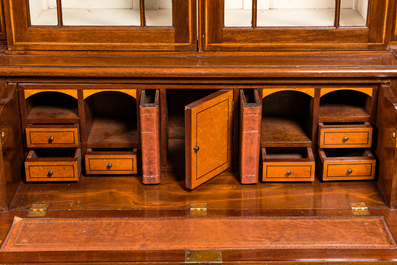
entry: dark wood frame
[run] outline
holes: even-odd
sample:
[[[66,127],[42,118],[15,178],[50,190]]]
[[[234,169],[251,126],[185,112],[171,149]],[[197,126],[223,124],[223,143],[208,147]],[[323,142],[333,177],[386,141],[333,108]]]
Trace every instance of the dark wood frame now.
[[[256,27],[256,22],[253,18],[253,27],[224,27],[224,0],[202,0],[200,8],[201,10],[200,24],[201,36],[204,36],[202,43],[202,49],[206,51],[234,51],[251,50],[258,51],[289,50],[375,50],[388,49],[388,45],[390,40],[390,21],[393,16],[394,5],[393,1],[387,0],[383,1],[375,0],[370,1],[367,24],[370,27],[347,27],[341,28],[333,27]]]
[[[103,26],[99,27],[89,26],[30,26],[26,0],[6,0],[4,2],[8,24],[8,45],[11,50],[109,50],[113,51],[120,50],[143,50],[172,51],[197,50],[196,9],[196,0],[173,0],[173,27],[146,27],[134,26],[130,27],[110,26]]]

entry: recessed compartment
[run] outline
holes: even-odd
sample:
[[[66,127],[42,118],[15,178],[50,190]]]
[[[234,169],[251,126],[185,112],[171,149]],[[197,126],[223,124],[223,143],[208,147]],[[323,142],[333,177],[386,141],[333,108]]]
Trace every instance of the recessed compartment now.
[[[77,90],[64,91],[64,92],[49,91],[25,90],[27,121],[28,124],[79,124],[79,118],[78,109]]]
[[[137,112],[136,90],[132,89],[117,91],[95,90],[96,91],[84,90],[85,104],[85,119],[88,137],[87,142],[87,148],[137,148],[139,144]]]
[[[262,115],[261,138],[261,147],[283,147],[287,146],[296,147],[300,147],[311,146],[312,133],[311,131],[313,127],[312,110],[314,89],[281,89],[270,94],[269,90],[264,90],[264,97],[262,103]]]
[[[324,123],[329,122],[369,122],[374,105],[372,96],[373,94],[373,87],[365,87],[361,88],[321,88],[321,95],[319,113],[319,121]]]
[[[372,144],[372,136],[373,130],[371,125],[368,121],[364,123],[352,124],[329,124],[319,123],[319,147],[322,148],[370,148]]]
[[[44,125],[30,125],[26,127],[26,139],[28,148],[62,148],[79,147],[79,125]]]
[[[36,150],[30,150],[25,161],[26,182],[31,182],[35,181],[42,182],[67,181],[78,181],[81,170],[81,149],[38,149]]]
[[[372,154],[369,150],[351,149],[319,149],[320,164],[319,166],[320,172],[324,181],[343,180],[371,180],[375,178],[376,161]]]
[[[291,148],[283,147],[285,148],[262,148],[262,181],[267,182],[291,182],[310,181],[314,181],[315,167],[314,159],[311,147]]]
[[[111,175],[124,175],[137,174],[137,149],[135,148],[132,150],[122,150],[118,149],[112,150],[96,150],[88,149],[85,157],[85,168],[86,174]]]

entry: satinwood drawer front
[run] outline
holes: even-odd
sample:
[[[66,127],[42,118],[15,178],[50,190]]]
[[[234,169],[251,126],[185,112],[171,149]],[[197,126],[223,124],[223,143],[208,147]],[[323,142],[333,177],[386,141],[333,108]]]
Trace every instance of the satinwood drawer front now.
[[[354,151],[340,152],[333,150],[325,150],[319,149],[319,153],[321,162],[320,168],[321,168],[322,177],[324,181],[341,180],[365,180],[374,179],[376,166],[376,161],[372,154],[369,150],[362,150]]]
[[[40,150],[30,150],[25,162],[26,181],[78,181],[81,170],[81,149],[73,149],[71,150],[56,150],[56,153]]]
[[[86,174],[135,174],[137,173],[137,148],[132,151],[92,151],[91,149],[87,151],[85,159]]]
[[[79,147],[79,132],[78,125],[66,125],[62,126],[28,126],[26,129],[26,133],[27,147],[30,148],[75,148]]]
[[[319,147],[322,148],[367,148],[371,147],[372,143],[372,132],[373,130],[371,126],[367,121],[363,124],[343,125],[325,125],[322,123],[319,124]]]
[[[315,165],[311,147],[306,147],[304,148],[262,148],[262,181],[268,182],[293,181],[314,181]]]

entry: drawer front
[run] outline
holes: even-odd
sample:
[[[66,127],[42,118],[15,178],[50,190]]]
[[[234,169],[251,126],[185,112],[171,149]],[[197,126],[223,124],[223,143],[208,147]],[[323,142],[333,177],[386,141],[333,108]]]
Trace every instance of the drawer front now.
[[[337,177],[352,176],[350,177],[359,176],[371,176],[372,170],[372,163],[352,164],[347,163],[345,164],[328,164],[327,169],[327,176],[332,177]]]
[[[356,156],[336,156],[328,157],[325,150],[319,149],[319,154],[321,163],[320,166],[322,174],[323,181],[344,180],[370,180],[374,179],[375,175],[376,165],[376,160],[372,154],[369,150],[365,150],[365,152],[359,156],[356,153]]]
[[[87,154],[85,159],[86,163],[86,174],[136,174],[137,172],[137,161],[136,154],[125,154],[119,155],[115,154],[103,155],[99,155],[92,153],[94,154]]]
[[[26,180],[29,181],[78,181],[79,169],[77,162],[52,162],[25,162]]]
[[[37,128],[31,127],[33,128],[26,128],[27,148],[48,148],[52,147],[57,148],[78,147],[79,144],[78,129],[77,127],[71,128]]]
[[[315,166],[314,162],[300,163],[276,163],[278,162],[273,163],[269,163],[263,162],[263,181],[314,181],[314,176]]]
[[[362,128],[335,128],[321,127],[320,125],[320,131],[319,144],[320,148],[367,148],[371,147],[372,143],[372,127],[365,126]]]

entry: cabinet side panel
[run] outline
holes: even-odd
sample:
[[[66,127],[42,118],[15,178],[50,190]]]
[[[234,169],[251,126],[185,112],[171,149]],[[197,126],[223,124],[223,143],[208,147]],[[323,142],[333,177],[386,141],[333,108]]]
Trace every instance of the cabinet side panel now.
[[[21,180],[24,157],[21,126],[19,111],[18,94],[16,91],[16,84],[10,84],[6,89],[3,97],[0,101],[0,119],[1,141],[1,153],[0,162],[2,169],[2,173],[0,173],[0,186],[6,187],[0,190],[1,197],[0,208],[7,208],[16,192]]]
[[[396,165],[395,161],[396,157],[396,139],[395,135],[397,128],[397,114],[396,109],[397,105],[397,101],[392,94],[390,86],[383,84],[379,91],[378,107],[377,120],[376,124],[378,129],[378,140],[376,153],[379,160],[379,178],[378,183],[388,203],[394,208],[397,206],[395,185],[396,179]]]

